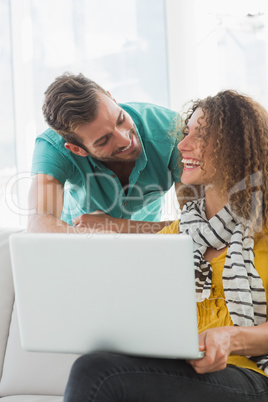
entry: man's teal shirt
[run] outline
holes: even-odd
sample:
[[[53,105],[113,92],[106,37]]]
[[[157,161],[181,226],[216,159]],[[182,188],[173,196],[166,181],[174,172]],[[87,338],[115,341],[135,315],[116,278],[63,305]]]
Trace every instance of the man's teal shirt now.
[[[91,157],[81,157],[64,148],[65,140],[51,129],[46,130],[43,134],[37,137],[34,151],[31,175],[41,173],[49,175],[56,179],[64,185],[64,205],[61,219],[71,225],[74,217],[83,214],[101,210],[114,217],[145,221],[160,221],[164,194],[174,183],[180,181],[180,169],[178,163],[178,152],[176,147],[179,136],[170,134],[174,129],[175,112],[162,107],[146,103],[128,103],[119,105],[133,118],[142,146],[142,152],[136,161],[129,179],[129,186],[126,194],[116,175],[99,161]]]

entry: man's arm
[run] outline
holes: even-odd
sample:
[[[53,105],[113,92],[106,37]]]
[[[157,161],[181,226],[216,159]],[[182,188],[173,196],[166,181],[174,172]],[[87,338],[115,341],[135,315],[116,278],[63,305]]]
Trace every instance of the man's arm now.
[[[96,232],[131,233],[155,233],[159,231],[170,222],[146,222],[134,221],[123,219],[114,218],[104,213],[95,213],[82,215],[74,220],[74,226],[69,225],[60,219],[62,213],[64,198],[64,187],[57,179],[45,174],[38,174],[33,177],[29,193],[29,201],[30,217],[29,215],[27,230],[31,232],[79,233]]]
[[[120,218],[115,218],[101,211],[97,211],[90,214],[84,214],[79,216],[73,220],[73,224],[74,224],[76,228],[87,228],[91,231],[108,231],[116,233],[142,233],[146,234],[157,233],[163,228],[171,223],[170,221],[155,222],[143,221],[137,221]]]
[[[63,207],[64,195],[64,187],[60,182],[51,176],[44,174],[38,174],[32,177],[32,182],[29,193],[29,208],[30,212],[28,220],[27,230],[30,232],[48,232],[71,233],[83,233],[86,231],[67,224],[60,219]]]

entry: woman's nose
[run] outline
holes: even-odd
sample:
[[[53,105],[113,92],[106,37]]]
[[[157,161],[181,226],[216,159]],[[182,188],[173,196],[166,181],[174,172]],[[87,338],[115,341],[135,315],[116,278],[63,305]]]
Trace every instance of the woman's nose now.
[[[177,148],[181,153],[183,150],[187,150],[191,148],[191,142],[189,140],[188,136],[187,136],[183,138],[183,140],[178,143]]]

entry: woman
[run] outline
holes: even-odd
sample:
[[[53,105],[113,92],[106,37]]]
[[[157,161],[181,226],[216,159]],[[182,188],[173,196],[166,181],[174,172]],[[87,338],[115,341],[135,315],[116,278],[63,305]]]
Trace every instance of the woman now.
[[[198,401],[268,401],[268,330],[267,315],[268,273],[268,238],[267,233],[268,221],[268,113],[256,102],[233,91],[224,91],[193,104],[185,120],[184,137],[177,147],[182,155],[183,167],[181,197],[183,207],[180,221],[163,229],[161,233],[187,233],[193,237],[196,278],[196,287],[200,350],[205,351],[205,357],[199,360],[178,360],[139,358],[106,353],[98,353],[81,357],[73,366],[65,394],[65,402],[96,401],[153,401],[157,402]]]

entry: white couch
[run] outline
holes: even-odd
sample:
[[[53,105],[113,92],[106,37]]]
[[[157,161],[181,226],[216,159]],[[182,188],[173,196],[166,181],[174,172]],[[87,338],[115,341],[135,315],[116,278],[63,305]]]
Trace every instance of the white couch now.
[[[14,294],[9,249],[9,235],[20,229],[0,229],[0,337],[0,399],[4,402],[62,402],[65,387],[72,364],[78,355],[55,354],[28,352],[22,350],[20,343],[16,309],[16,305],[14,302]]]

